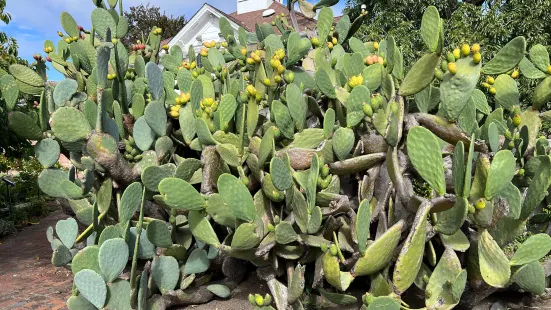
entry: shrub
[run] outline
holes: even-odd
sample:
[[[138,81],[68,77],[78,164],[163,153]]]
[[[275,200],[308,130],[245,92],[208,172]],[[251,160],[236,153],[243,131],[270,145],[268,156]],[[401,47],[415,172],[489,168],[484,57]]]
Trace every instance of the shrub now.
[[[255,35],[240,28],[236,35],[226,19],[219,20],[225,44],[207,42],[197,57],[191,49],[187,61],[178,45],[170,48],[167,54],[159,56],[162,29],[153,28],[145,45],[134,46],[129,54],[119,40],[127,31],[125,18],[103,8],[101,1],[92,13],[93,34],[81,32],[68,12],[60,16],[66,34],[56,50],[50,40],[44,44],[55,67],[68,77],[55,86],[45,86],[40,76],[28,68],[12,65],[13,86],[41,97],[38,117],[12,111],[9,126],[21,136],[38,141],[36,153],[45,170],[39,176],[39,186],[50,196],[67,198],[84,228],[83,232],[73,218],[60,221],[46,232],[54,250],[52,263],[57,266],[71,265],[76,293],[67,301],[70,309],[83,307],[157,309],[206,302],[215,296],[226,298],[244,276],[246,260],[256,267],[257,275],[267,281],[272,296],[250,295],[250,302],[259,309],[287,309],[287,304],[299,309],[317,295],[335,303],[355,303],[348,286],[369,280],[369,289],[362,298],[363,308],[399,309],[406,292],[422,291],[427,309],[448,309],[460,303],[470,307],[499,288],[510,288],[513,283],[537,296],[545,292],[545,272],[538,262],[551,248],[551,238],[546,234],[533,234],[507,255],[503,249],[525,232],[527,221],[546,197],[551,181],[551,163],[546,139],[536,139],[541,120],[538,108],[551,99],[548,53],[542,46],[533,46],[526,58],[526,39],[515,37],[486,64],[479,60],[485,48],[466,44],[454,50],[444,51],[443,23],[436,8],[430,6],[424,14],[420,33],[427,49],[408,72],[404,72],[403,56],[392,35],[379,42],[362,42],[352,36],[366,14],[351,22],[346,15],[334,26],[332,10],[320,2],[316,38],[303,38],[280,17],[273,20],[281,36],[268,24],[258,25]],[[521,112],[516,79],[519,67],[523,77],[541,80],[535,89],[531,107]],[[74,166],[70,174],[53,168],[61,152],[69,155]],[[131,256],[129,281],[120,277]],[[301,0],[302,11],[311,16],[313,7]],[[138,270],[138,262],[148,262]],[[496,98],[491,106],[487,98]]]

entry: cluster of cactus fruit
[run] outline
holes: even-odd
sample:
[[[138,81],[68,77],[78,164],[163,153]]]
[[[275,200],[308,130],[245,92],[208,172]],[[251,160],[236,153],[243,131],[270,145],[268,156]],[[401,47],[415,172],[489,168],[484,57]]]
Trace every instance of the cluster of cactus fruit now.
[[[475,44],[445,53],[443,26],[436,7],[428,7],[424,14],[420,31],[428,51],[405,74],[402,53],[391,35],[381,42],[363,42],[353,37],[366,14],[351,22],[346,14],[335,24],[331,6],[337,2],[324,0],[314,6],[301,0],[300,9],[309,16],[319,9],[317,30],[300,35],[283,17],[273,21],[281,36],[268,24],[256,25],[256,33],[233,29],[227,19],[219,19],[224,44],[206,43],[198,56],[191,46],[186,59],[177,45],[162,54],[160,28],[153,29],[144,45],[127,50],[120,40],[129,29],[125,18],[115,10],[117,0],[95,1],[91,31],[84,31],[67,12],[60,16],[65,33],[57,46],[47,40],[44,47],[54,67],[67,77],[55,86],[45,85],[45,64],[37,59],[31,68],[15,64],[0,76],[0,90],[9,110],[9,126],[20,136],[36,142],[36,155],[44,167],[38,185],[47,195],[68,199],[79,223],[70,217],[46,232],[53,249],[52,264],[70,267],[74,275],[74,291],[67,303],[69,309],[165,309],[173,306],[207,302],[214,297],[227,298],[242,279],[249,263],[270,288],[271,296],[252,295],[249,299],[254,309],[299,309],[320,303],[356,304],[363,309],[407,309],[406,295],[423,299],[427,309],[450,309],[461,303],[471,306],[499,288],[520,289],[538,295],[545,293],[547,275],[539,262],[551,249],[551,236],[534,233],[512,253],[503,249],[526,231],[527,222],[546,200],[551,182],[551,160],[548,141],[537,136],[542,118],[551,118],[549,112],[538,112],[551,98],[550,59],[542,45],[533,46],[526,57],[526,39],[516,37],[484,65],[480,57],[481,47]],[[526,78],[540,80],[534,91],[531,106],[521,112],[516,78],[520,72]],[[14,109],[19,93],[40,96],[38,111],[25,114]],[[353,281],[369,288],[360,300],[347,292]],[[54,168],[62,153],[74,164],[70,172]],[[423,180],[431,189],[427,195],[417,195],[412,184]]]

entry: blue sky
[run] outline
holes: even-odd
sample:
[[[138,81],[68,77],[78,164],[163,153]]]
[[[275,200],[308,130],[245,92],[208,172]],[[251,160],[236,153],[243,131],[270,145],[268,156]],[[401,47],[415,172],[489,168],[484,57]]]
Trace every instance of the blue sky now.
[[[65,11],[70,13],[80,25],[87,29],[91,26],[90,14],[95,7],[91,0],[9,0],[5,10],[12,15],[12,20],[9,25],[0,24],[0,30],[6,32],[8,36],[14,37],[18,40],[20,56],[32,62],[33,53],[43,53],[43,42],[48,39],[57,42],[59,38],[56,31],[62,30],[59,19],[61,12]],[[184,15],[189,19],[202,5],[204,1],[190,0],[123,0],[124,8],[150,2],[154,5],[159,6],[170,15]],[[236,11],[236,0],[206,0],[206,2],[226,12],[230,13]],[[64,77],[51,67],[48,73],[50,80],[59,80]],[[333,7],[336,16],[340,15],[346,0],[341,0],[339,4]]]

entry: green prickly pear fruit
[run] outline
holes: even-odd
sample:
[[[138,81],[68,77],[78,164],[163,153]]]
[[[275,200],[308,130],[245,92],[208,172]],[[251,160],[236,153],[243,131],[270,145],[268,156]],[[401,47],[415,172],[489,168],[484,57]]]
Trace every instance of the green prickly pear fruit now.
[[[295,77],[293,72],[291,71],[287,72],[284,76],[284,79],[287,84],[289,84],[293,83]]]
[[[442,71],[446,71],[448,68],[448,64],[449,62],[445,60],[444,59],[441,63],[441,69]]]
[[[273,129],[274,127],[273,131],[274,135],[275,138],[279,138],[281,135],[281,131],[278,127],[274,126]]]
[[[364,104],[363,107],[363,111],[366,116],[371,117],[373,115],[373,111],[372,107],[368,104]]]
[[[383,101],[383,97],[379,94],[373,96],[371,101],[371,105],[374,111],[377,111],[380,107]]]
[[[515,145],[513,141],[510,141],[508,145],[509,150],[510,149],[513,149]]]
[[[320,247],[321,251],[323,252],[327,252],[328,248],[327,244],[326,243],[322,243]]]
[[[315,48],[320,46],[320,42],[318,38],[317,37],[313,37],[311,40],[312,45],[315,47]]]
[[[280,218],[277,214],[274,218],[274,222],[276,225],[280,223]]]
[[[520,133],[519,132],[515,132],[513,136],[513,140],[517,140],[520,139]]]
[[[517,106],[514,106],[513,111],[514,114],[520,114],[521,112],[520,108],[517,104]]]
[[[485,82],[483,82],[482,81],[481,86],[487,89],[489,89],[491,87],[489,83]]]
[[[318,188],[322,188],[323,180],[321,177],[318,177],[317,182],[317,184],[316,182]]]
[[[431,297],[432,295],[432,291],[431,290],[427,290],[425,293],[425,295],[427,299]]]
[[[493,77],[489,76],[488,76],[486,80],[486,81],[489,85],[493,85],[495,83],[495,79]]]
[[[270,295],[268,294],[267,293],[264,297],[264,305],[269,306],[271,303],[272,299]]]
[[[521,116],[519,114],[515,114],[517,115],[514,115],[513,120],[513,124],[515,127],[519,127],[521,123]]]
[[[522,167],[520,170],[519,168],[518,174],[519,176],[523,176],[525,172],[525,171]]]
[[[442,70],[438,68],[435,68],[435,76],[438,80],[442,81],[443,79],[443,74],[444,74]]]
[[[325,177],[329,176],[329,166],[326,164],[324,164],[320,169],[320,173],[322,178],[327,178]]]
[[[476,43],[472,45],[471,49],[473,53],[479,53],[481,48],[480,44]]]
[[[455,58],[453,53],[452,52],[448,52],[446,56],[447,63],[448,62],[455,62],[456,60],[456,58]]]
[[[254,306],[256,305],[255,296],[253,294],[249,294],[248,299],[250,303]]]
[[[334,68],[336,65],[338,61],[339,60],[335,57],[336,58],[332,58],[332,61],[331,66]]]
[[[268,230],[272,232],[275,231],[275,228],[273,224],[269,223],[267,226]]]
[[[476,210],[474,206],[470,204],[468,206],[468,213],[470,214],[474,214]]]
[[[478,210],[483,210],[486,206],[486,200],[483,198],[479,198],[481,199],[477,200],[474,207]]]
[[[508,130],[507,130],[504,135],[506,139],[507,139],[511,140],[513,137],[510,131]]]
[[[497,92],[496,88],[495,87],[491,87],[489,88],[489,92],[491,95],[495,95]]]
[[[241,182],[246,186],[250,185],[249,184],[249,180],[248,177],[244,176],[240,178]]]
[[[429,282],[429,278],[428,275],[425,274],[423,277],[423,279],[422,279],[425,284],[427,284]]]
[[[336,256],[338,254],[338,250],[336,245],[335,244],[331,244],[330,248],[329,248],[331,255]]]
[[[262,307],[264,304],[264,298],[259,294],[255,294],[254,299],[257,306]]]

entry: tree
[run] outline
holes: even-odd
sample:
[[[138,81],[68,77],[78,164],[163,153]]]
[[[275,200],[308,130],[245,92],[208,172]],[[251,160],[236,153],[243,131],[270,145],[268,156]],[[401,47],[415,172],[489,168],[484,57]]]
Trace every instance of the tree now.
[[[163,31],[162,36],[164,39],[173,37],[185,26],[186,22],[185,16],[168,16],[165,11],[161,11],[159,7],[147,3],[146,5],[141,4],[137,6],[131,6],[124,14],[129,24],[129,31],[127,35],[123,40],[124,44],[127,45],[134,44],[138,40],[144,41],[147,37],[147,35],[154,26],[160,27]]]

